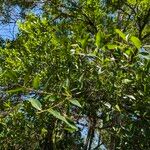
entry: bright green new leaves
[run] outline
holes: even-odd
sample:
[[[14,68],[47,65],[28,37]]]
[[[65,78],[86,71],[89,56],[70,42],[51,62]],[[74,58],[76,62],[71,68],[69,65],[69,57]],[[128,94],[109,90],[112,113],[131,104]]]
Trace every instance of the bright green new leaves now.
[[[120,112],[121,112],[121,110],[118,104],[114,106],[116,107],[115,108]]]
[[[102,34],[100,30],[96,35],[96,39],[95,43],[98,48],[100,48],[101,44],[102,37],[101,36]]]
[[[76,100],[75,99],[71,99],[73,100],[70,100],[70,104],[71,102],[74,106],[75,105],[79,107],[82,107],[80,103]]]
[[[118,29],[115,29],[115,32],[119,34],[120,37],[124,40],[126,40],[126,36],[123,32]]]
[[[127,0],[129,4],[135,5],[137,2],[136,0]]]
[[[42,106],[39,100],[31,98],[30,97],[29,101],[33,107],[37,109],[38,110],[42,110]]]
[[[87,5],[91,5],[92,4],[92,0],[87,0]]]
[[[142,45],[141,42],[137,37],[133,36],[132,35],[131,39],[130,39],[135,46],[135,47],[139,49],[139,47],[140,49]]]
[[[33,86],[35,89],[39,89],[38,88],[40,84],[40,79],[38,75],[34,78],[33,82]]]
[[[118,46],[119,45],[109,44],[107,45],[108,49],[114,49],[118,47]]]

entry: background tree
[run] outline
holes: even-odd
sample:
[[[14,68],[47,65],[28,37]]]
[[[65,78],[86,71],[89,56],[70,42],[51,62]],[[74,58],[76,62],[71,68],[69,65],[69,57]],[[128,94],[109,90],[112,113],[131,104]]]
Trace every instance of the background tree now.
[[[19,33],[15,40],[6,43],[0,50],[1,55],[0,60],[1,65],[0,69],[1,101],[1,122],[0,143],[1,149],[75,149],[83,149],[85,150],[106,148],[111,150],[118,149],[149,149],[149,89],[149,69],[148,34],[149,25],[148,14],[149,10],[148,1],[126,1],[120,4],[119,1],[101,1],[95,0],[81,1],[65,1],[57,0],[55,1],[45,1],[42,6],[43,14],[39,17],[33,14],[27,15],[25,21],[19,24]],[[137,26],[144,26],[142,30]],[[141,18],[139,23],[137,18]]]

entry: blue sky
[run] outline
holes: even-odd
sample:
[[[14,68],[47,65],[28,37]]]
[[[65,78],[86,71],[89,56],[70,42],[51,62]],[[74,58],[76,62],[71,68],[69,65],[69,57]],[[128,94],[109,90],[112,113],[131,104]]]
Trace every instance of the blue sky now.
[[[18,30],[17,21],[21,20],[20,19],[20,14],[19,14],[21,10],[20,9],[18,6],[16,6],[12,8],[11,12],[11,16],[12,20],[11,18],[10,23],[5,24],[1,23],[1,21],[0,22],[0,37],[4,39],[4,40],[8,39],[12,40],[15,39],[16,35],[19,31]],[[35,7],[32,11],[27,11],[29,12],[27,13],[32,12],[37,15],[40,15],[42,13],[40,7],[41,6],[39,6]],[[0,20],[1,20],[3,19],[4,18],[0,16]]]

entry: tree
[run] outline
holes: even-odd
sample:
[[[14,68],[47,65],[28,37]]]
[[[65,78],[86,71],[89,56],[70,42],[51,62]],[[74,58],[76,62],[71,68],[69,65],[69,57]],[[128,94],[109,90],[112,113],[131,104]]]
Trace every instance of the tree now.
[[[118,6],[118,1],[113,2],[93,0],[83,1],[65,1],[57,0],[55,1],[46,1],[43,4],[43,14],[40,18],[33,14],[29,14],[24,22],[19,24],[20,31],[16,40],[6,43],[4,47],[0,49],[0,64],[1,62],[0,74],[1,96],[0,149],[53,149],[83,149],[85,150],[106,148],[111,150],[118,149],[149,149],[149,136],[147,131],[149,131],[149,84],[149,53],[145,47],[148,43],[148,20],[144,19],[149,11],[148,5],[148,1],[126,1]],[[142,17],[139,23],[137,17]],[[143,25],[143,30],[137,27]],[[136,10],[136,15],[135,13],[132,9]],[[87,129],[87,133],[83,132]]]

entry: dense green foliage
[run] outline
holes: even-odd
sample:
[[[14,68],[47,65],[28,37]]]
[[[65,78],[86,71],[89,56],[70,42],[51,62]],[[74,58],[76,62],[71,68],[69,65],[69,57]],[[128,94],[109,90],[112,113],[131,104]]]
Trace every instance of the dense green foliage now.
[[[19,29],[19,33],[15,40],[10,42],[6,42],[0,49],[0,149],[13,149],[17,150],[21,149],[66,150],[96,150],[105,148],[112,150],[146,150],[150,147],[149,142],[150,138],[149,134],[150,118],[149,104],[150,100],[149,83],[150,79],[149,42],[149,17],[150,9],[148,4],[148,0],[128,0],[121,3],[117,0],[108,1],[100,0],[89,0],[69,1],[58,0],[54,1],[45,1],[42,6],[43,12],[39,18],[33,14],[28,15],[23,23],[18,23]]]

